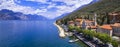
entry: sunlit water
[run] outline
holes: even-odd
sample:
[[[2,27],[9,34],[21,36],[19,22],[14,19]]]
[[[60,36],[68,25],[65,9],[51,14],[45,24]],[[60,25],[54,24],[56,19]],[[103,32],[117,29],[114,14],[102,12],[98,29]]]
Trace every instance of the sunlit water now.
[[[53,21],[0,21],[0,47],[80,47],[82,46],[75,43],[68,43],[69,39],[68,37],[63,39],[64,38],[60,38],[58,34],[58,30],[56,26],[54,26]]]

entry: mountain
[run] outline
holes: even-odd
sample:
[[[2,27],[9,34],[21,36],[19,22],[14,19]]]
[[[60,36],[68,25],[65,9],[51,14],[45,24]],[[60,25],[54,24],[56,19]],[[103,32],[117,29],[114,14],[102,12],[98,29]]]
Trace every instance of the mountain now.
[[[66,16],[61,19],[62,20],[64,21],[73,20],[76,18],[81,18],[79,17],[86,18],[87,17],[88,19],[88,16],[91,21],[93,18],[94,13],[98,14],[97,15],[98,20],[96,21],[100,24],[102,24],[107,23],[108,15],[108,13],[120,11],[120,1],[118,0],[99,0],[99,1],[92,3],[89,4],[84,6],[81,8],[80,8]]]
[[[60,19],[68,15],[69,14],[71,13],[66,13],[64,14],[63,14],[60,16],[52,20],[55,20]]]
[[[10,10],[4,9],[0,11],[0,20],[48,20],[48,19],[39,15],[34,15],[28,14],[28,15],[18,12],[14,12]]]

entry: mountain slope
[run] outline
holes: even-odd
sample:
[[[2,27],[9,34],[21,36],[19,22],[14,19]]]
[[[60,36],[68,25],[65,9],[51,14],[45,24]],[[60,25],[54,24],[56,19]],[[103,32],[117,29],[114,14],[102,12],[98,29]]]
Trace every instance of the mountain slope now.
[[[49,20],[46,18],[41,16],[28,14],[29,15],[26,15],[22,13],[18,12],[14,12],[10,10],[4,9],[0,11],[0,20]]]
[[[98,16],[97,16],[99,20],[98,21],[99,24],[107,23],[106,22],[107,20],[106,19],[108,18],[106,18],[108,15],[108,13],[119,11],[120,11],[120,1],[118,0],[99,0],[99,1],[85,6],[81,8],[76,11],[75,11],[63,18],[62,19],[63,21],[74,20],[76,18],[80,18],[81,17],[86,18],[87,17],[88,19],[88,16],[91,21],[93,18],[94,13],[97,13]],[[106,21],[102,21],[102,19],[106,20]],[[103,23],[101,23],[101,22],[102,22]]]

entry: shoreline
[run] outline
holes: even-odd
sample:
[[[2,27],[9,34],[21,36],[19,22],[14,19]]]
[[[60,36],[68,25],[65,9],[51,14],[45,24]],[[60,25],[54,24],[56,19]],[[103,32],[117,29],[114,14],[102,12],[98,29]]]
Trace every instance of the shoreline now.
[[[54,24],[59,30],[59,36],[61,37],[65,37],[66,35],[64,29],[59,25],[55,23]],[[80,38],[78,37],[80,36],[74,35],[75,36],[82,42],[88,46],[91,47],[96,47],[94,45],[90,44],[89,44]]]
[[[55,23],[52,23],[59,29],[58,33],[59,31],[59,36],[61,37],[65,37],[66,36],[65,33],[64,29],[59,25]]]
[[[80,36],[76,34],[75,35],[76,37],[85,44],[90,47],[95,47],[95,45],[94,45],[90,42],[85,41],[83,40],[85,39]]]

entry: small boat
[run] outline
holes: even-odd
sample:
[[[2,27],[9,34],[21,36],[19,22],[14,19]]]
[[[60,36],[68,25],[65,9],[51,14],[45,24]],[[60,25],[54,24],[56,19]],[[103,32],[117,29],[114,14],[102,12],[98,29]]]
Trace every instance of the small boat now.
[[[78,41],[80,39],[77,39],[73,40],[69,40],[69,43],[72,43]]]

